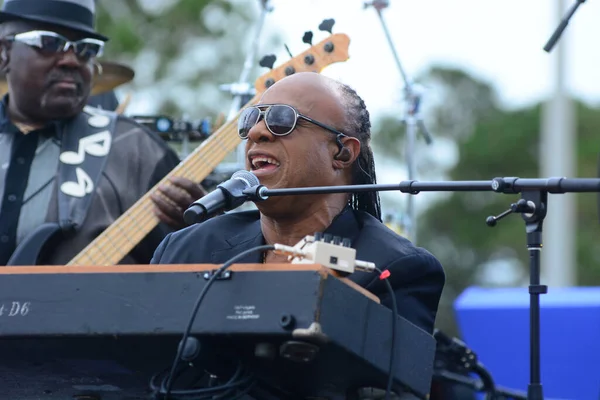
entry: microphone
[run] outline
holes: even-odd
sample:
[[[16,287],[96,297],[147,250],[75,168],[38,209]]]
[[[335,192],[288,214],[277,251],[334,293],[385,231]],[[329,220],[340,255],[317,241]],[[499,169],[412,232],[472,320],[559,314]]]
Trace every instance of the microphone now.
[[[201,222],[215,215],[221,211],[228,211],[238,207],[252,197],[244,192],[245,189],[258,186],[259,182],[258,178],[250,172],[245,170],[241,170],[234,173],[230,179],[218,185],[215,190],[192,203],[183,214],[184,221],[189,225]]]

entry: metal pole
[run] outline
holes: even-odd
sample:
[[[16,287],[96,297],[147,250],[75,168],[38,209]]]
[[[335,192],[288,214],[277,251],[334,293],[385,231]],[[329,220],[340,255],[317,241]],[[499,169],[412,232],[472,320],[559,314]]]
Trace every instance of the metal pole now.
[[[404,120],[406,127],[405,156],[408,176],[408,180],[416,180],[415,173],[415,147],[417,134],[419,130],[423,135],[428,145],[431,144],[432,140],[431,136],[425,127],[420,115],[421,94],[414,90],[402,66],[381,11],[389,5],[388,0],[373,0],[373,1],[365,3],[365,7],[372,6],[375,8],[396,64],[404,82],[405,115]],[[403,222],[408,238],[415,244],[417,240],[417,234],[416,213],[414,205],[415,196],[408,196],[407,200],[406,217]]]
[[[567,73],[566,54],[569,32],[565,32],[561,41],[557,43],[555,52],[550,55],[553,72],[553,85],[552,96],[543,108],[541,140],[540,170],[541,176],[561,176],[570,177],[575,175],[576,169],[576,127],[575,112],[573,102],[570,98],[565,82]],[[576,284],[576,254],[575,250],[576,230],[576,198],[574,194],[567,194],[554,197],[546,219],[544,251],[542,255],[542,273],[543,279],[550,287],[571,286]],[[560,22],[564,13],[565,5],[565,0],[556,0],[554,20]]]
[[[238,82],[219,86],[221,90],[228,91],[234,96],[227,119],[228,121],[233,119],[243,105],[242,100],[248,97],[253,97],[255,93],[254,87],[248,82],[248,78],[254,64],[262,30],[267,14],[273,10],[269,0],[260,0],[262,8],[254,38],[246,57]],[[239,168],[243,169],[245,165],[245,144],[241,142],[236,151],[236,159]]]

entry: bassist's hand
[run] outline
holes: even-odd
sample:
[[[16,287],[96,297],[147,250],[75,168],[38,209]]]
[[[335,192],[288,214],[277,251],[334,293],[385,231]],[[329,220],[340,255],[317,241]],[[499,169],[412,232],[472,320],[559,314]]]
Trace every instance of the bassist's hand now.
[[[201,197],[207,194],[207,191],[199,184],[185,178],[179,177],[173,177],[169,179],[170,183],[159,186],[158,191],[151,194],[151,198],[155,206],[154,212],[159,219],[173,228],[177,230],[187,226],[183,219],[183,214],[189,205]]]

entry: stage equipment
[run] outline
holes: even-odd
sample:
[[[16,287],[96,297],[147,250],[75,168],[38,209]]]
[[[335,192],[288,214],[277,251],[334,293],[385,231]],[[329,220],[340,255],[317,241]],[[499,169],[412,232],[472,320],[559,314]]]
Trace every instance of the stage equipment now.
[[[587,0],[576,0],[575,4],[572,7],[560,23],[544,47],[544,50],[549,53],[553,48],[560,38],[562,34],[566,28],[574,14],[580,5],[581,5]]]
[[[486,400],[501,400],[499,399],[527,400],[526,393],[522,393],[517,391],[496,386],[492,376],[482,363],[478,360],[478,356],[460,340],[456,338],[452,338],[439,330],[435,330],[434,337],[437,343],[433,382],[438,382],[442,385],[449,383],[457,385],[465,386],[475,392],[484,392]],[[469,375],[476,374],[481,379],[474,379]],[[435,397],[433,400],[442,400],[442,398]]]
[[[280,196],[337,193],[350,193],[374,191],[398,191],[409,194],[416,194],[427,191],[445,192],[464,191],[491,191],[507,194],[521,194],[521,200],[510,205],[510,209],[497,216],[489,216],[485,222],[490,226],[495,226],[498,221],[512,213],[520,213],[525,223],[528,253],[530,254],[530,283],[529,287],[530,301],[530,379],[527,400],[543,400],[540,365],[540,311],[539,296],[547,292],[547,286],[540,284],[540,255],[542,248],[542,231],[543,221],[547,213],[549,193],[556,194],[584,192],[600,192],[600,179],[590,178],[579,178],[573,179],[565,178],[531,179],[512,177],[504,178],[495,178],[490,181],[464,181],[434,182],[404,181],[397,184],[380,184],[277,189],[269,189],[262,185],[245,190],[249,200],[262,201],[274,196]]]
[[[267,14],[273,10],[270,0],[259,0],[261,8],[261,12],[254,36],[245,59],[238,81],[234,83],[226,84],[220,86],[220,90],[229,92],[233,98],[227,118],[228,121],[234,119],[240,110],[244,105],[249,103],[252,98],[256,95],[256,90],[249,84],[249,76],[254,64],[262,30],[263,29]],[[236,161],[238,165],[238,169],[244,168],[246,159],[245,154],[245,146],[242,142],[236,149]]]
[[[403,68],[382,14],[382,10],[390,5],[388,0],[374,0],[363,4],[365,8],[372,6],[376,11],[380,21],[394,59],[405,85],[404,90],[404,116],[403,121],[406,126],[405,158],[407,167],[408,179],[413,181],[416,177],[416,150],[415,145],[417,133],[421,132],[427,144],[431,146],[432,138],[425,125],[421,116],[422,93],[413,86],[407,76]],[[417,223],[416,212],[414,204],[414,197],[410,196],[407,200],[407,221],[405,220],[405,229],[408,233],[408,237],[412,242],[417,243]]]
[[[156,133],[165,141],[180,142],[186,141],[195,142],[200,142],[208,138],[212,131],[212,125],[209,118],[205,118],[199,121],[191,121],[183,119],[174,119],[170,117],[162,115],[152,116],[144,116],[140,115],[129,117]]]
[[[156,399],[163,399],[166,381],[176,350],[183,361],[177,363],[178,377],[174,378],[170,400],[200,398],[180,395],[179,390],[194,390],[195,373],[213,375],[217,383],[241,367],[237,382],[239,389],[247,389],[258,399],[296,399],[302,395],[335,399],[358,398],[355,393],[368,387],[385,387],[389,379],[390,359],[396,363],[391,376],[394,392],[406,391],[424,399],[430,389],[435,351],[435,338],[380,304],[378,298],[348,279],[336,276],[336,271],[316,264],[287,264],[181,265],[133,265],[73,267],[63,266],[3,267],[0,271],[0,336],[0,387],[5,398],[30,400],[42,398],[119,400],[149,398],[148,384],[152,378]],[[196,321],[188,322],[202,302]],[[185,340],[181,340],[186,326],[190,329]],[[343,260],[354,264],[357,260],[350,257]]]
[[[183,357],[192,327],[201,303],[215,280],[230,277],[228,269],[237,261],[241,260],[253,253],[262,253],[271,249],[279,254],[288,255],[288,259],[293,264],[302,264],[316,260],[324,259],[327,273],[340,271],[348,275],[356,269],[367,271],[377,270],[380,274],[379,279],[384,281],[392,302],[391,345],[388,374],[385,395],[385,400],[393,393],[396,349],[395,343],[396,329],[396,321],[398,313],[394,291],[387,279],[390,275],[389,271],[384,272],[380,270],[373,264],[355,259],[355,252],[346,251],[349,246],[349,239],[325,235],[321,232],[317,232],[314,236],[308,236],[294,247],[279,244],[258,246],[244,251],[233,257],[210,275],[204,278],[209,280],[198,296],[188,324],[178,348],[176,356],[166,380],[161,383],[159,393],[165,395],[165,400],[170,396],[173,381],[178,374],[177,367],[181,361],[190,362]],[[361,385],[355,381],[351,384],[345,383],[343,387],[327,384],[329,396],[347,396],[350,386],[357,390]],[[294,351],[297,360],[306,362],[312,360],[315,349],[304,348],[299,344],[293,344]],[[301,398],[316,395],[297,385],[297,378],[293,377],[295,388],[286,391],[284,398]],[[222,385],[218,390],[223,391],[222,396],[235,394],[236,398],[250,392],[251,388],[243,388],[240,392],[231,392],[231,382],[234,378],[230,378],[228,383]],[[204,388],[193,391],[189,390],[177,391],[182,395],[196,394],[200,396],[215,392],[218,388]],[[409,390],[416,394],[424,396],[408,386],[400,389],[399,393]],[[366,290],[354,285],[357,290],[370,297]],[[251,174],[246,171],[239,171],[235,174]],[[213,193],[195,203],[199,203],[204,199],[209,198],[215,194]],[[265,394],[259,392],[259,398],[264,398]],[[282,387],[277,387],[280,396]],[[377,389],[371,387],[367,389]]]

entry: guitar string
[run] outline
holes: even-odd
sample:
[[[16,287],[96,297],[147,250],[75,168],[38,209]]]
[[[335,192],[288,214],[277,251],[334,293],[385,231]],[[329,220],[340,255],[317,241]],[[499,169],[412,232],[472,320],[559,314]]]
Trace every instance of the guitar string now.
[[[133,211],[140,210],[137,212],[126,212],[127,216],[131,218],[132,222],[127,230],[127,233],[123,231],[122,226],[124,224],[115,224],[111,230],[111,231],[117,235],[122,236],[121,244],[125,241],[131,242],[128,233],[135,234],[135,229],[141,232],[147,224],[151,218],[145,215],[141,218],[142,211],[144,211],[142,207],[140,207]],[[101,252],[104,256],[108,255],[106,251],[106,247],[111,247],[112,253],[124,253],[124,249],[120,249],[110,240],[104,240],[97,243],[95,247],[96,252]],[[196,157],[196,159],[191,159],[188,164],[190,168],[196,167],[199,161],[206,163],[206,160],[196,160],[201,157]],[[144,206],[143,202],[142,202],[137,206]],[[87,254],[93,253],[92,248]],[[154,217],[152,213],[150,217]],[[153,227],[149,227],[151,231]],[[107,239],[105,238],[99,238],[100,239]]]
[[[139,243],[133,243],[129,237],[136,230],[142,234],[142,239],[159,223],[158,218],[146,207],[140,207],[150,199],[148,193],[138,200],[140,204],[135,204],[122,215],[133,221],[124,233],[122,227],[117,221],[106,229],[106,234],[102,234],[96,238],[100,241],[94,244],[95,250],[105,256],[110,255],[117,255],[124,256],[130,252],[117,246],[109,238],[110,234],[118,234],[117,228],[122,236],[120,243],[129,242],[135,247]],[[220,134],[216,134],[211,142],[207,140],[202,150],[196,151],[174,169],[167,177],[173,176],[178,172],[183,172],[178,175],[193,178],[199,174],[195,172],[199,167],[211,170],[211,163],[215,166],[232,150],[239,144],[239,138],[235,131],[236,118],[223,126],[223,130]],[[81,253],[88,255],[90,260],[91,243],[88,249],[84,249]],[[165,184],[171,185],[168,180],[164,179],[156,185]],[[206,153],[210,156],[200,157],[201,153]],[[106,247],[110,247],[112,251],[106,252]],[[77,255],[74,260],[72,265],[77,263]],[[152,189],[149,193],[155,192]],[[222,152],[223,156],[218,155]]]
[[[200,157],[201,153],[211,153],[211,146],[225,148],[224,144],[228,144],[233,140],[236,144],[231,149],[227,149],[222,159],[239,144],[239,136],[233,134],[234,129],[242,109],[241,109],[232,120],[228,122],[222,127],[223,132],[216,134],[208,139],[191,154],[177,166],[164,178],[155,185],[150,191],[145,194],[130,208],[91,243],[78,254],[66,265],[80,265],[83,258],[87,258],[94,265],[98,264],[92,256],[94,252],[103,254],[104,258],[111,258],[111,265],[117,264],[124,257],[160,222],[153,212],[146,207],[142,207],[143,203],[150,202],[150,195],[156,191],[156,187],[162,184],[171,185],[167,178],[177,175],[192,178],[196,177],[193,171],[200,163],[205,167],[211,161],[217,160],[211,170],[219,164],[219,156],[213,157]],[[127,233],[123,232],[122,226],[126,218],[133,220],[134,231],[128,226]],[[117,236],[117,231],[121,237],[120,246],[116,244],[110,239],[110,235]],[[140,234],[135,242],[130,239],[136,231]],[[259,95],[255,96],[247,105],[253,104],[258,101]],[[319,70],[332,63],[343,61],[337,60],[332,62],[323,63]],[[122,246],[123,242],[128,243],[131,247],[126,246]],[[120,257],[117,261],[114,256]],[[105,247],[110,247],[107,252]]]
[[[148,207],[143,207],[149,198],[149,196],[140,203],[138,207],[123,214],[129,221],[129,226],[123,230],[123,223],[115,223],[110,231],[105,237],[98,237],[99,241],[95,247],[97,252],[101,253],[105,257],[111,258],[115,255],[123,256],[129,253],[123,246],[124,242],[128,242],[134,246],[138,244],[131,240],[131,236],[145,237],[149,231],[158,224],[159,220]],[[200,167],[206,168],[207,164],[212,164],[215,160],[217,165],[220,157],[216,151],[215,147],[223,147],[225,140],[221,140],[213,142],[214,146],[207,146],[206,152],[211,155],[208,157],[193,157],[187,164],[183,175],[188,177],[195,174],[193,171]],[[120,246],[115,245],[114,241],[109,239],[109,233],[119,236],[116,241]],[[231,136],[231,128],[223,132],[223,136]],[[225,142],[236,142],[227,137],[219,139],[230,139]],[[224,156],[228,153],[223,150]],[[142,235],[136,235],[136,231],[141,234]],[[236,136],[234,139],[240,140]],[[89,251],[87,254],[91,255]]]

